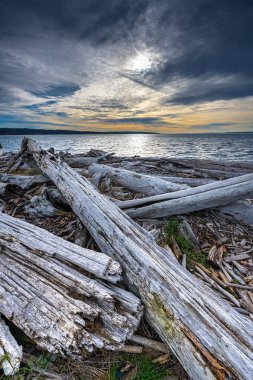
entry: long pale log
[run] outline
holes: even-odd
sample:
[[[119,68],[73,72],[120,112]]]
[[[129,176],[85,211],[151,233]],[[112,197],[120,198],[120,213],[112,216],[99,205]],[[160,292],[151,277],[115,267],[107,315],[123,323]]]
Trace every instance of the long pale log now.
[[[134,209],[127,210],[128,215],[134,218],[145,218],[154,217],[152,218],[168,217],[174,215],[180,215],[189,213],[195,211],[212,208],[236,202],[236,201],[249,198],[253,196],[253,180],[229,186],[192,195],[165,201]]]
[[[15,233],[15,237],[18,238],[21,243],[32,249],[35,247],[49,257],[55,257],[75,265],[95,275],[100,278],[108,280],[115,283],[121,279],[121,270],[120,265],[105,254],[80,247],[57,236],[43,229],[30,224],[20,219],[12,218],[6,214],[0,213],[0,232],[7,234],[11,234]]]
[[[138,326],[141,314],[141,308],[140,301],[133,295],[123,289],[118,290],[114,285],[112,287],[87,276],[70,265],[54,257],[49,257],[34,245],[33,250],[24,244],[14,230],[10,233],[2,232],[1,228],[0,237],[1,260],[0,265],[0,312],[7,318],[11,320],[40,346],[50,352],[72,355],[79,354],[82,347],[91,352],[94,347],[112,349],[120,347],[124,344],[125,340],[129,339]]]
[[[249,174],[237,177],[219,181],[217,181],[194,188],[168,193],[160,194],[149,197],[144,198],[125,201],[117,201],[116,204],[122,209],[131,208],[160,202],[168,200],[173,200],[190,196],[197,195],[213,190],[221,189],[226,188],[233,185],[242,184],[253,180],[253,174]],[[232,199],[229,203],[233,202]]]
[[[10,376],[15,374],[19,369],[22,357],[22,346],[19,346],[9,329],[4,320],[0,317],[0,369],[2,368],[6,376]]]
[[[98,173],[102,176],[108,176],[112,178],[117,182],[123,186],[133,191],[138,192],[149,195],[161,194],[172,191],[176,191],[188,188],[188,186],[184,184],[178,184],[171,182],[165,181],[162,179],[153,176],[142,174],[132,171],[119,168],[116,168],[105,165],[97,164],[92,164],[89,168],[89,172],[94,175]]]
[[[100,194],[86,179],[81,177],[65,164],[55,157],[41,150],[34,141],[28,139],[28,148],[33,152],[33,156],[38,166],[52,179],[76,213],[88,229],[102,250],[119,260],[125,270],[125,279],[131,289],[140,296],[145,306],[145,314],[147,319],[178,358],[192,379],[201,380],[205,379],[212,380],[238,379],[251,380],[253,375],[253,341],[252,322],[238,313],[229,305],[198,279],[191,274],[174,259],[171,252],[160,247],[155,243],[152,236],[138,225],[107,199]]]

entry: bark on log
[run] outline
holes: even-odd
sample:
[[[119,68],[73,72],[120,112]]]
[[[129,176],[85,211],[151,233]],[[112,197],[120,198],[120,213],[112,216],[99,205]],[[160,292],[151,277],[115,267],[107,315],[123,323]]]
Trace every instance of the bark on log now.
[[[3,214],[1,216],[0,237],[1,260],[0,265],[0,312],[7,318],[11,320],[40,346],[50,352],[72,355],[78,355],[83,346],[87,351],[92,351],[94,347],[112,349],[120,347],[124,344],[125,340],[129,339],[138,326],[141,314],[140,300],[130,293],[113,285],[104,284],[90,277],[64,261],[58,260],[57,255],[49,257],[41,246],[37,246],[37,242],[23,224],[20,227],[20,221]],[[25,242],[20,235],[21,229],[25,237]],[[9,227],[13,221],[14,228]]]
[[[90,174],[95,175],[99,174],[102,176],[108,176],[112,178],[121,185],[133,191],[138,192],[149,195],[161,194],[172,191],[176,191],[188,188],[188,186],[183,184],[178,184],[166,181],[163,180],[157,177],[142,174],[132,171],[111,167],[106,165],[92,164],[89,168]]]
[[[11,376],[18,372],[20,366],[22,355],[22,347],[18,345],[15,339],[12,335],[8,327],[5,322],[0,316],[0,369],[2,368],[6,376]]]
[[[176,261],[171,252],[158,246],[151,235],[134,222],[113,204],[99,193],[86,179],[81,177],[65,164],[60,162],[57,158],[45,152],[41,153],[39,148],[34,141],[28,139],[28,146],[37,164],[54,182],[70,204],[75,212],[86,226],[100,247],[108,254],[118,259],[125,270],[125,279],[131,289],[135,291],[141,298],[146,308],[145,312],[148,320],[162,338],[169,346],[180,361],[192,379],[201,380],[205,379],[212,380],[238,379],[251,380],[253,376],[253,341],[252,322],[235,310],[198,279],[191,274]]]

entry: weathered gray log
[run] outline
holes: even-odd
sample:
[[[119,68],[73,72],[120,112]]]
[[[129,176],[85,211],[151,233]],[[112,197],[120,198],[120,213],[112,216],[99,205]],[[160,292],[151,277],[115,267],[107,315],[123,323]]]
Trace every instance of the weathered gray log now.
[[[15,374],[19,369],[22,357],[22,346],[19,346],[9,329],[5,322],[0,316],[0,369],[2,368],[6,376],[10,376]]]
[[[6,214],[0,213],[0,232],[8,234],[15,234],[15,237],[23,244],[32,249],[35,247],[49,257],[55,257],[75,265],[91,273],[100,278],[108,280],[115,283],[121,279],[121,270],[120,265],[105,254],[80,247],[59,237],[58,237],[47,231],[19,219],[13,218]]]
[[[239,183],[239,187],[245,183],[248,183],[249,181],[253,181],[253,174],[246,174],[246,175],[228,179],[214,182],[194,188],[168,193],[157,195],[152,196],[144,198],[125,201],[117,201],[116,204],[122,209],[131,208],[155,203],[169,200],[173,200],[181,198],[189,198],[187,197],[198,195],[202,193],[206,193],[209,191],[223,189],[218,193],[223,195],[224,191],[225,193],[224,188],[228,189],[229,186],[238,185]],[[231,201],[226,203],[234,203],[232,198]]]
[[[120,347],[124,344],[125,340],[129,339],[138,326],[141,315],[141,308],[140,301],[133,295],[123,289],[118,289],[114,285],[110,286],[85,275],[74,267],[55,257],[48,257],[47,253],[38,248],[35,240],[31,248],[32,238],[24,227],[19,225],[19,219],[13,223],[19,228],[23,230],[26,240],[30,240],[30,244],[23,243],[15,228],[7,231],[0,228],[0,247],[1,251],[0,272],[0,312],[14,323],[40,346],[50,352],[72,355],[79,354],[82,347],[91,352],[94,347],[112,349]],[[8,217],[0,222],[5,225],[14,218]]]
[[[157,177],[141,174],[136,172],[118,168],[111,167],[106,165],[96,164],[92,164],[89,168],[89,172],[94,175],[99,174],[102,176],[108,176],[112,178],[117,182],[123,186],[133,191],[139,192],[148,195],[161,194],[172,191],[176,191],[188,188],[188,186],[183,184],[176,184],[171,182],[165,181]]]
[[[149,205],[144,207],[127,210],[127,213],[133,218],[145,218],[154,217],[152,218],[168,217],[174,215],[181,215],[200,210],[212,208],[236,202],[236,201],[249,198],[253,196],[253,180],[225,187],[196,194],[189,196],[181,197],[174,199]]]
[[[158,246],[151,235],[134,222],[118,208],[96,190],[91,184],[54,156],[44,152],[40,153],[39,145],[28,139],[27,143],[37,164],[54,182],[70,204],[75,212],[86,226],[102,250],[113,257],[117,257],[125,270],[125,279],[131,289],[140,296],[145,306],[145,314],[147,319],[178,358],[192,379],[201,380],[205,379],[212,380],[216,379],[221,380],[237,378],[244,380],[251,380],[253,376],[253,341],[252,322],[237,312],[207,286],[191,274],[176,261],[170,250],[166,250]]]
[[[15,185],[22,188],[23,189],[27,189],[33,185],[36,184],[45,183],[50,181],[48,177],[44,175],[24,176],[26,175],[16,175],[4,173],[0,173],[0,181],[6,183]]]

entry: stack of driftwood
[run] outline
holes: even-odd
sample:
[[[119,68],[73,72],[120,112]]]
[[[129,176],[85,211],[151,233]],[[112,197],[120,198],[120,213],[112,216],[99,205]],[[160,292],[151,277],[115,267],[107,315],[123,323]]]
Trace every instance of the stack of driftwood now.
[[[253,203],[253,164],[248,162],[236,162],[166,158],[116,157],[112,154],[94,150],[82,155],[73,155],[63,152],[55,153],[53,148],[46,152],[32,139],[24,139],[19,154],[5,153],[0,160],[0,191],[2,202],[0,218],[0,314],[0,357],[5,374],[13,374],[18,370],[22,356],[22,349],[9,331],[8,320],[20,328],[41,347],[48,351],[77,357],[83,348],[89,352],[95,348],[122,349],[126,341],[142,344],[153,344],[134,335],[144,309],[144,317],[156,331],[167,346],[160,344],[160,349],[166,352],[166,346],[172,351],[192,379],[253,379]],[[178,216],[180,234],[190,242],[194,257],[178,243],[177,237],[172,235],[165,241],[165,223],[170,216]]]

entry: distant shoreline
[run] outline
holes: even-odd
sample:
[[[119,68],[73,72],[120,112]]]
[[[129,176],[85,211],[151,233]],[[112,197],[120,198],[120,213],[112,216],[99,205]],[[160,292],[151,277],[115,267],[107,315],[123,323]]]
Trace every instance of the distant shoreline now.
[[[83,131],[61,130],[56,130],[40,129],[18,128],[0,128],[0,135],[70,135],[79,134],[77,135],[98,134],[159,134],[155,132],[142,132],[140,131],[136,132],[132,131],[122,131],[118,132],[112,131]]]

